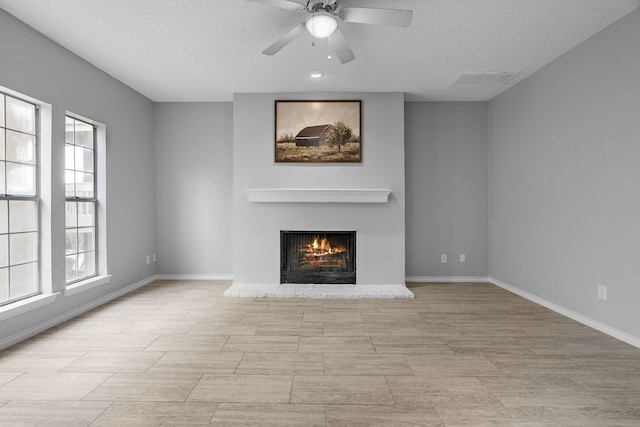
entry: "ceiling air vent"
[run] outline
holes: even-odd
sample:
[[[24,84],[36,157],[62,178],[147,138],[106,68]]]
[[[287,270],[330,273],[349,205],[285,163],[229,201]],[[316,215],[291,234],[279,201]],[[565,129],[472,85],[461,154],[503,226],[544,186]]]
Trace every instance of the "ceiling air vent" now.
[[[458,75],[452,84],[475,85],[500,85],[505,83],[514,76],[517,72],[494,71],[496,72],[464,72]]]

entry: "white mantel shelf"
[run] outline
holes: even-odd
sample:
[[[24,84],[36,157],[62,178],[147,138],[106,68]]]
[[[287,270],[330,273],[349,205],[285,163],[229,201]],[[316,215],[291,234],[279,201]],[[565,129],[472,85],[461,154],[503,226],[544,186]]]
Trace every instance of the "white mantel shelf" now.
[[[266,188],[264,189],[247,189],[248,198],[249,202],[258,203],[388,203],[388,198],[393,190],[389,189],[332,189],[310,188]]]

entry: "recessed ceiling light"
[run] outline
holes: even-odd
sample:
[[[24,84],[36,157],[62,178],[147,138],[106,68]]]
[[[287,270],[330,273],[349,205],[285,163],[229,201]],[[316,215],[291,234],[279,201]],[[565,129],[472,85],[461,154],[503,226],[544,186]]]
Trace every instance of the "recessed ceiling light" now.
[[[314,69],[315,70],[311,70],[308,72],[308,76],[312,78],[317,78],[315,79],[322,77],[324,73],[323,72],[322,70]]]

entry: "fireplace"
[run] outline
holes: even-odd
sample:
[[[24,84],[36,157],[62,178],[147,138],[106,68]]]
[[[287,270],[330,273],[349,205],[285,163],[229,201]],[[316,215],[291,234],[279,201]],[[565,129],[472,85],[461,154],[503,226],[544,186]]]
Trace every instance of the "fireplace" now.
[[[356,284],[355,258],[356,254],[356,231],[280,231],[280,283],[321,284]]]

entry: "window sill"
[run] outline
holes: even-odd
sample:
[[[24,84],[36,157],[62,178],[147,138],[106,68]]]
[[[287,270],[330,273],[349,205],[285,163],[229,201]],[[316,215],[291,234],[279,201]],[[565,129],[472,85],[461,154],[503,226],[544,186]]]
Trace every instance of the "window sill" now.
[[[111,275],[101,275],[103,276],[98,276],[69,285],[65,287],[64,292],[64,296],[69,296],[74,295],[93,288],[100,286],[104,284],[109,283]]]
[[[38,295],[0,307],[0,321],[5,320],[50,304],[55,302],[60,292],[55,292],[57,293]]]

